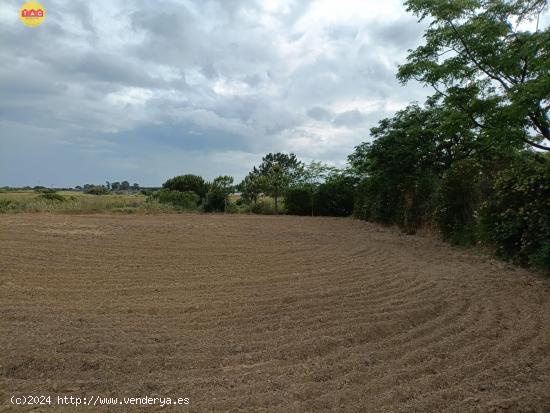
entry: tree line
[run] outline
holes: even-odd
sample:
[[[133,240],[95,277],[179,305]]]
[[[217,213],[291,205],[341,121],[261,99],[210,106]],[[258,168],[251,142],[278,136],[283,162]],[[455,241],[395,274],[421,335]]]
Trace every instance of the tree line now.
[[[117,182],[119,181],[113,182],[106,181],[105,185],[86,184],[82,186],[79,185],[75,187],[75,190],[82,191],[87,194],[98,195],[105,195],[110,193],[114,193],[126,191],[136,192],[140,190],[140,187],[138,183],[134,183],[132,186],[128,181]]]
[[[316,162],[305,164],[293,154],[269,153],[235,186],[231,177],[221,176],[208,183],[193,174],[169,179],[153,197],[159,201],[203,208],[207,211],[278,213],[309,215],[355,216],[362,219],[399,226],[409,235],[421,228],[437,229],[447,241],[465,245],[480,245],[494,249],[497,255],[521,264],[550,269],[550,123],[548,112],[550,105],[550,28],[539,28],[540,15],[547,9],[548,1],[532,0],[470,0],[465,2],[411,0],[404,2],[410,12],[431,22],[424,36],[425,43],[409,53],[406,63],[399,67],[397,78],[404,83],[415,80],[435,91],[423,104],[414,103],[389,118],[383,119],[371,131],[371,140],[356,146],[345,168],[339,169]],[[529,22],[537,27],[532,30],[520,30]],[[230,199],[235,191],[241,195],[236,199]]]

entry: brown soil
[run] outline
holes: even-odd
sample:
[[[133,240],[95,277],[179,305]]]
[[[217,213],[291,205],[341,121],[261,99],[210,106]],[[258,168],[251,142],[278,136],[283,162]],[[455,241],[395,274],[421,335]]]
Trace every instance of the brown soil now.
[[[71,215],[24,214],[0,216],[0,411],[26,411],[30,408],[9,405],[10,395],[149,396],[190,397],[189,407],[165,407],[162,411],[262,411],[279,412],[330,411],[368,412],[373,411],[550,411],[550,282],[536,275],[426,237],[409,236],[360,221],[326,218],[204,215]],[[159,407],[131,407],[122,405],[108,408],[39,407],[33,411],[159,411]]]

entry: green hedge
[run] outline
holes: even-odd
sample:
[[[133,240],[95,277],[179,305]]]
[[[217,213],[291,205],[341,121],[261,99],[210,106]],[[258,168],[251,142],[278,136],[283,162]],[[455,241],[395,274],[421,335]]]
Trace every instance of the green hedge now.
[[[166,189],[162,189],[150,195],[148,199],[155,200],[163,204],[168,204],[172,206],[177,209],[186,210],[195,210],[199,207],[200,201],[200,197],[195,193],[191,191],[182,192],[178,191],[174,191]]]
[[[537,153],[524,153],[514,161],[509,167],[498,173],[494,182],[491,196],[484,202],[480,212],[480,226],[485,240],[492,243],[496,246],[498,255],[522,265],[531,265],[550,271],[550,156]]]

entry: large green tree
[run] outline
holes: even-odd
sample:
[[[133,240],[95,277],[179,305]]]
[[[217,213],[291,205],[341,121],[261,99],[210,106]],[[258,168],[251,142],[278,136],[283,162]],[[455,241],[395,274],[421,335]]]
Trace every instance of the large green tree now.
[[[404,82],[414,79],[426,85],[432,86],[445,104],[454,107],[469,117],[477,130],[480,139],[505,147],[519,147],[525,144],[542,150],[550,150],[550,122],[548,113],[550,106],[550,28],[539,27],[538,19],[547,7],[547,1],[535,0],[406,0],[407,9],[420,18],[429,20],[430,24],[425,34],[425,44],[410,52],[407,63],[399,68],[398,78]],[[537,28],[530,31],[523,29],[530,20]]]

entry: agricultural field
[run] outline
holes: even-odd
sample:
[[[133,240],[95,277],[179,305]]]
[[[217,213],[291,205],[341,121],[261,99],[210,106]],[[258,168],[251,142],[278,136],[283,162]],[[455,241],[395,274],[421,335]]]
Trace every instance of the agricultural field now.
[[[77,191],[58,191],[52,194],[57,197],[52,197],[50,193],[43,193],[32,190],[4,190],[0,192],[0,213],[13,212],[50,212],[73,213],[93,213],[109,211],[116,212],[130,213],[152,208],[157,210],[161,208],[153,205],[145,205],[146,197],[140,194],[119,195],[111,194],[98,196],[84,193]]]
[[[191,403],[183,408],[165,407],[164,411],[258,411],[281,412],[324,411],[364,412],[369,411],[550,411],[550,283],[534,273],[425,237],[404,235],[398,231],[362,221],[340,218],[213,214],[18,214],[0,214],[0,400],[5,404],[12,394],[93,395],[120,397],[166,396],[187,397]],[[106,406],[98,411],[158,411],[158,407]],[[91,407],[41,407],[32,411],[97,411]],[[29,411],[30,407],[3,405],[0,411]]]

